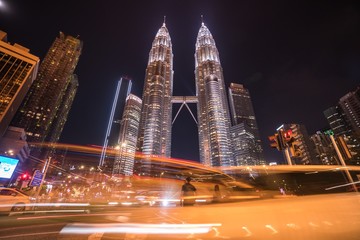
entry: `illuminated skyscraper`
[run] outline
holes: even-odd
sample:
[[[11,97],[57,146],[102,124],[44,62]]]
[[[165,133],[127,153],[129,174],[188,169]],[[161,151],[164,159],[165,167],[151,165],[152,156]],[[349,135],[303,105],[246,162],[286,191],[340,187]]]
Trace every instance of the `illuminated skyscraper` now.
[[[12,122],[13,126],[24,128],[29,142],[42,142],[55,141],[59,138],[62,127],[66,120],[62,114],[63,108],[62,104],[72,104],[65,99],[70,97],[74,85],[71,83],[74,79],[73,74],[82,50],[82,42],[78,39],[71,36],[67,36],[60,31],[59,37],[56,38],[45,57],[41,63],[37,77],[21,105]],[[51,136],[54,129],[58,130],[57,136]],[[58,126],[55,124],[61,124]]]
[[[232,140],[234,140],[239,144],[233,144],[235,156],[236,165],[261,165],[266,163],[263,156],[263,150],[261,145],[261,141],[253,107],[250,95],[248,89],[244,88],[242,84],[231,83],[229,89],[229,100],[233,127],[239,124],[243,124],[240,128],[232,127],[232,136],[237,136],[236,141],[233,137]],[[244,144],[250,141],[251,137],[253,144]],[[241,129],[241,132],[237,132],[236,129]]]
[[[113,103],[111,110],[107,128],[104,142],[101,155],[100,157],[99,166],[104,166],[105,172],[111,169],[114,163],[112,156],[107,160],[107,152],[108,148],[115,148],[119,146],[120,128],[121,119],[122,117],[126,100],[129,95],[131,91],[132,83],[131,79],[123,77],[117,82],[117,85],[114,98]]]
[[[147,155],[157,155],[170,157],[171,151],[171,131],[172,107],[171,100],[173,88],[173,58],[171,38],[165,24],[165,22],[158,31],[152,44],[152,47],[149,54],[148,67],[147,65],[142,101],[142,107],[138,141],[137,146],[137,150],[142,152]]]
[[[120,125],[120,134],[118,142],[119,145],[118,150],[118,154],[115,158],[115,161],[113,167],[113,174],[119,174],[129,176],[133,174],[134,162],[139,125],[140,119],[142,100],[138,97],[132,94],[127,97]]]
[[[360,85],[356,90],[348,93],[339,100],[339,105],[341,108],[345,116],[345,118],[350,128],[352,133],[353,133],[359,137],[360,135]]]
[[[234,165],[230,137],[230,120],[227,100],[222,68],[220,62],[219,54],[212,35],[203,22],[198,33],[196,44],[195,62],[196,94],[198,98],[198,104],[197,108],[198,118],[198,126],[200,154],[200,162],[208,166],[229,166]]]
[[[55,118],[55,121],[51,126],[47,140],[49,142],[58,142],[66,122],[73,102],[79,85],[77,75],[74,74],[70,76],[70,81],[66,89],[62,102],[59,106],[59,109]]]
[[[360,165],[360,86],[356,90],[348,93],[341,98],[336,106],[331,107],[324,111],[324,114],[333,132],[335,137],[339,143],[339,146],[342,145],[341,141],[347,146],[349,153],[344,152],[343,156],[345,160],[350,164],[356,165]],[[342,138],[344,140],[339,140]]]
[[[35,79],[38,70],[39,58],[29,53],[29,49],[17,44],[12,45],[6,42],[7,36],[5,32],[0,31],[0,138],[3,136],[11,121]]]
[[[252,130],[250,128],[246,123],[239,123],[239,124],[232,126],[230,129],[232,144],[234,156],[234,161],[236,166],[249,165],[260,165],[259,161],[259,157],[256,148],[256,144],[255,137]]]

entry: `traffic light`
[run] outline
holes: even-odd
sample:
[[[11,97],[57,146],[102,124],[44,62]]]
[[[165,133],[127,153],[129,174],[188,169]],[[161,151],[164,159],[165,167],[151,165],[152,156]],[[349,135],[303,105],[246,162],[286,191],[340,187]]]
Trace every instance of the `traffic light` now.
[[[290,128],[289,130],[283,131],[283,135],[286,142],[292,141],[290,140],[294,137],[291,135],[293,135],[292,131]]]
[[[27,173],[23,173],[22,175],[21,173],[20,180],[25,180],[23,181],[31,179],[31,176]]]
[[[284,143],[285,147],[289,147],[289,149],[292,145],[295,140],[296,142],[295,136],[296,138],[297,134],[292,132],[292,131],[293,130],[289,129],[285,131],[282,131]]]
[[[289,151],[290,149],[291,156],[296,157],[302,157],[302,150],[300,149],[299,142],[297,141],[292,141],[289,145]]]
[[[281,142],[280,135],[278,133],[274,133],[276,134],[268,137],[271,143],[270,142],[270,146],[273,148],[277,148],[280,152],[281,151],[283,150],[283,146]]]
[[[283,135],[284,143],[285,141],[285,146],[289,148],[290,153],[292,157],[301,157],[302,155],[302,151],[299,146],[300,144],[298,140],[297,142],[297,138],[298,134],[290,129],[282,131]]]

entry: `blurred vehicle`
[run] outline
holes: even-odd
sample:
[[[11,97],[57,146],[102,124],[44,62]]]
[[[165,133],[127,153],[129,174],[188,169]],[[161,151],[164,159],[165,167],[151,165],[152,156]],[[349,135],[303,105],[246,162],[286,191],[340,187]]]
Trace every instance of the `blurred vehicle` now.
[[[0,187],[0,211],[12,211],[17,212],[27,210],[29,210],[31,206],[31,202],[35,199],[31,197],[25,193],[13,188],[6,188]]]

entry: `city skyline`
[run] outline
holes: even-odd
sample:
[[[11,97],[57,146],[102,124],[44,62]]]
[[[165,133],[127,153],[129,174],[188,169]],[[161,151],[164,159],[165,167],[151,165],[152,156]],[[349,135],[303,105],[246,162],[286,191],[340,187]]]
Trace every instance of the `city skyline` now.
[[[141,98],[148,51],[154,35],[162,23],[162,17],[166,15],[166,24],[172,38],[174,57],[174,96],[195,96],[194,55],[196,34],[201,24],[200,15],[204,15],[204,21],[214,36],[222,65],[227,88],[231,82],[242,84],[250,91],[267,162],[275,155],[277,161],[283,161],[281,154],[270,148],[267,136],[272,135],[281,123],[299,123],[305,125],[309,133],[329,127],[322,111],[335,104],[347,93],[354,90],[359,83],[360,73],[358,69],[360,50],[358,44],[360,36],[359,31],[359,6],[349,1],[332,3],[325,6],[320,3],[307,2],[282,6],[279,1],[272,4],[258,1],[252,3],[244,1],[240,3],[243,8],[235,8],[235,3],[225,4],[218,1],[204,1],[186,2],[192,5],[191,11],[187,11],[186,3],[157,1],[151,4],[160,6],[156,12],[153,6],[147,5],[140,9],[126,2],[120,19],[107,14],[102,18],[100,13],[94,22],[86,15],[76,15],[81,6],[80,3],[71,4],[67,1],[62,2],[63,6],[50,8],[49,3],[44,3],[41,9],[37,4],[3,1],[8,4],[9,12],[0,11],[0,29],[7,32],[9,42],[22,44],[42,60],[51,43],[59,31],[75,36],[80,35],[79,39],[84,42],[83,53],[75,72],[79,79],[79,89],[60,141],[68,143],[102,145],[115,88],[115,83],[125,74],[134,81],[134,94]],[[190,115],[183,110],[173,126],[172,157],[199,160],[197,127]],[[89,2],[83,12],[95,13],[95,5]],[[101,5],[99,11],[110,11],[111,6]],[[67,18],[60,18],[61,9],[66,11]],[[24,25],[28,21],[34,24],[31,30]],[[182,18],[181,13],[188,13],[190,18]],[[272,19],[271,24],[266,22],[267,18]],[[246,10],[255,15],[247,14]],[[178,110],[174,107],[173,114]],[[183,131],[185,124],[187,131]]]

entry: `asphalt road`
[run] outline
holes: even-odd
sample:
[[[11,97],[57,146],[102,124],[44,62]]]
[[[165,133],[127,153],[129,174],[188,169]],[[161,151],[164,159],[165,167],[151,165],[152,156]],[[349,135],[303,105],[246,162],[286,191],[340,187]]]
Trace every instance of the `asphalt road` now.
[[[37,239],[87,239],[91,240],[120,239],[132,240],[137,239],[147,240],[164,239],[282,239],[290,240],[303,239],[311,240],[328,239],[359,239],[360,233],[360,195],[356,193],[349,193],[345,194],[332,194],[248,201],[233,203],[204,205],[184,207],[127,207],[96,209],[90,213],[82,212],[44,213],[30,213],[8,216],[0,216],[0,239],[24,239],[28,240]]]

